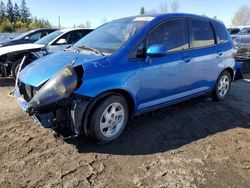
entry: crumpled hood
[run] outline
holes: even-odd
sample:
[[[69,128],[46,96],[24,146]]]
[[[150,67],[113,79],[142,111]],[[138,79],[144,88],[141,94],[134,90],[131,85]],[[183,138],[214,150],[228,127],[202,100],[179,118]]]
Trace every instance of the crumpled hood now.
[[[19,80],[23,83],[36,87],[40,86],[42,84],[48,80],[52,77],[65,66],[72,63],[72,61],[75,61],[74,67],[84,64],[88,62],[92,62],[106,58],[106,57],[102,56],[98,56],[89,54],[84,54],[72,51],[61,51],[59,52],[53,53],[45,56],[33,62],[27,66],[20,72],[19,76]]]
[[[21,44],[17,45],[9,46],[1,47],[0,50],[0,56],[13,53],[20,52],[25,52],[34,51],[42,49],[42,48],[46,46],[42,44]]]

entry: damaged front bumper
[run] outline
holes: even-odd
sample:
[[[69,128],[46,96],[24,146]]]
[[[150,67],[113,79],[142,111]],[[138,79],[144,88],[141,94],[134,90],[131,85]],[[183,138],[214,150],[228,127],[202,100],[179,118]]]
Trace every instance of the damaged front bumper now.
[[[79,136],[83,131],[82,122],[83,116],[90,101],[90,98],[85,98],[78,96],[73,96],[68,99],[64,99],[66,100],[47,106],[42,107],[44,108],[38,109],[32,109],[22,95],[18,87],[17,86],[13,92],[17,102],[23,111],[30,115],[36,123],[42,127],[52,129],[55,136],[65,139]]]

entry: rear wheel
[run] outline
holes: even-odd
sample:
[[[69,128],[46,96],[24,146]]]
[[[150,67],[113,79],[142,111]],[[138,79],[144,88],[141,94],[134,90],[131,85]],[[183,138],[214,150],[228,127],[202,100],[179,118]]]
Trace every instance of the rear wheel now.
[[[230,90],[231,86],[231,80],[232,80],[231,76],[229,72],[225,70],[225,71],[222,72],[219,77],[213,92],[212,96],[214,100],[219,101],[223,100],[228,94]]]
[[[105,144],[113,141],[121,135],[127,123],[128,117],[128,106],[126,101],[123,96],[116,95],[112,95],[112,96],[105,98],[95,109],[91,117],[90,118],[90,137],[100,144]]]

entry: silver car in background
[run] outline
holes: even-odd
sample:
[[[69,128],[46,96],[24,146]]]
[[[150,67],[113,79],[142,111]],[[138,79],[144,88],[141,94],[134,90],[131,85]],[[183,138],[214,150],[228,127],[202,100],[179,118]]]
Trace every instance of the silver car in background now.
[[[250,35],[241,35],[237,37],[233,40],[233,41],[235,48],[237,51],[235,55],[235,58],[238,60],[250,60]]]

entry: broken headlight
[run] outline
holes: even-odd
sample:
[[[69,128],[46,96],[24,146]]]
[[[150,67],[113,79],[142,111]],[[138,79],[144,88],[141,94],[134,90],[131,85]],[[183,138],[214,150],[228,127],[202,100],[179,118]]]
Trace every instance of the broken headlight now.
[[[34,108],[36,108],[54,103],[59,101],[65,98],[68,98],[72,92],[76,89],[78,79],[77,74],[74,69],[71,65],[67,65],[46,83],[35,95],[29,103],[29,107]]]

